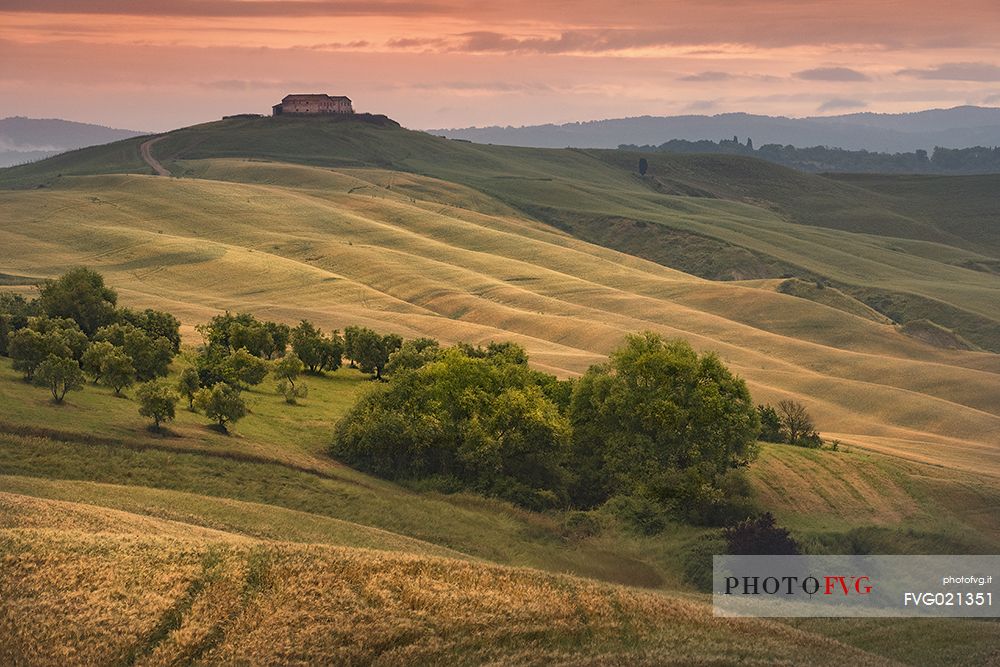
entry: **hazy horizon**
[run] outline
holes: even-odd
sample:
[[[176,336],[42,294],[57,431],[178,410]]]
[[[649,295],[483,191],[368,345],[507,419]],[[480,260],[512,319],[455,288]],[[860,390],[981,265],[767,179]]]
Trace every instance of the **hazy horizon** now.
[[[457,2],[453,0],[346,2],[319,0],[224,0],[128,3],[123,0],[0,0],[0,116],[57,117],[117,127],[159,131],[243,112],[265,113],[284,93],[317,91],[349,95],[358,110],[384,113],[415,129],[560,123],[648,115],[745,113],[797,117],[869,111],[887,113],[1000,103],[1000,7],[988,0],[960,0],[945,7],[921,0],[886,3],[771,0],[723,0],[619,3],[611,8],[600,2],[512,3]]]
[[[953,107],[923,108],[900,112],[886,112],[870,111],[822,114],[786,115],[753,114],[741,111],[721,111],[713,113],[668,114],[647,114],[597,118],[583,118],[553,123],[546,122],[538,123],[528,123],[515,125],[498,122],[487,125],[469,126],[456,125],[447,127],[417,127],[408,128],[422,131],[433,130],[481,128],[527,128],[549,124],[556,125],[593,124],[611,121],[636,119],[646,117],[680,117],[685,116],[711,118],[721,116],[746,115],[773,118],[786,118],[792,120],[804,120],[812,118],[847,116],[868,113],[879,115],[890,115],[939,111],[947,111],[970,105],[960,105]],[[86,124],[117,130],[154,133],[184,127],[183,125],[168,126],[160,130],[151,130],[139,127],[125,127],[107,124],[98,120],[83,120],[66,115],[27,116],[19,115],[0,115],[0,121],[18,118],[41,121],[61,121]],[[979,106],[975,108],[1000,110],[1000,106]],[[194,123],[216,121],[218,117],[210,117]],[[257,112],[264,114],[268,112]]]

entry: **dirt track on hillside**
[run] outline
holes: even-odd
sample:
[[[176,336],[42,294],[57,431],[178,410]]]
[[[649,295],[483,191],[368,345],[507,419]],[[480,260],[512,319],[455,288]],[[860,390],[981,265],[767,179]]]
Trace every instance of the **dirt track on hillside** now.
[[[157,175],[166,176],[172,175],[151,153],[151,146],[165,137],[161,136],[143,142],[140,146],[140,153],[142,158],[154,171]]]

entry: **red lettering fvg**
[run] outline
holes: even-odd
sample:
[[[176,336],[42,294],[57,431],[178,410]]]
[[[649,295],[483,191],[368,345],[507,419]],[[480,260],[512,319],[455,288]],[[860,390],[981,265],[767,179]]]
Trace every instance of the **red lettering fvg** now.
[[[831,595],[841,592],[843,595],[858,594],[865,595],[871,592],[870,580],[868,576],[855,576],[847,577],[842,575],[836,576],[828,575],[824,577],[825,584],[824,595]]]

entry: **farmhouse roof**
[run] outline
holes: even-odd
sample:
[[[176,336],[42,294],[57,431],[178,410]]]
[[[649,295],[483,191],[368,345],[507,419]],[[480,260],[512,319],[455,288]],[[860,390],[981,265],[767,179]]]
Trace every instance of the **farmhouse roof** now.
[[[282,98],[282,103],[291,99],[310,100],[330,99],[333,100],[345,100],[350,101],[350,98],[345,96],[333,96],[325,94],[290,94]]]

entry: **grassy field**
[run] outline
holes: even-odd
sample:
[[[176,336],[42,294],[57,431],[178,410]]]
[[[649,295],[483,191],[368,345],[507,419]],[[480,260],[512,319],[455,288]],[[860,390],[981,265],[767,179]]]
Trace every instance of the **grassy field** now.
[[[756,402],[793,398],[806,404],[826,438],[843,442],[837,452],[767,445],[748,473],[758,504],[774,512],[810,550],[831,553],[995,553],[1000,543],[1000,356],[988,351],[1000,313],[1000,286],[987,224],[989,179],[970,183],[954,220],[919,204],[920,184],[798,175],[750,161],[657,155],[645,180],[632,173],[632,156],[620,152],[520,149],[453,142],[388,126],[300,119],[230,120],[169,133],[153,149],[175,178],[150,176],[133,140],[0,172],[0,270],[5,287],[31,295],[33,281],[81,264],[100,270],[127,306],[166,309],[180,316],[186,345],[198,343],[195,325],[228,308],[290,323],[306,317],[328,330],[354,324],[450,342],[511,339],[525,345],[538,368],[566,377],[600,361],[629,332],[648,328],[716,352],[748,382]],[[536,514],[470,495],[439,495],[369,478],[326,457],[332,425],[368,386],[366,376],[349,369],[306,379],[310,397],[297,407],[284,404],[270,379],[246,395],[251,411],[227,437],[207,427],[205,417],[180,409],[166,436],[149,433],[132,400],[91,385],[54,407],[45,390],[27,385],[0,359],[0,636],[0,661],[150,662],[288,660],[319,655],[334,662],[772,664],[789,656],[819,664],[949,664],[948,638],[969,637],[966,659],[987,664],[1000,650],[997,638],[971,639],[982,623],[806,622],[788,624],[717,621],[689,579],[689,569],[713,531],[679,524],[654,537],[637,536],[602,514],[595,534],[578,534],[561,513]],[[934,322],[913,336],[870,305]],[[948,349],[949,330],[977,349]],[[78,616],[86,623],[72,637],[65,619]],[[716,269],[741,280],[705,280]]]

